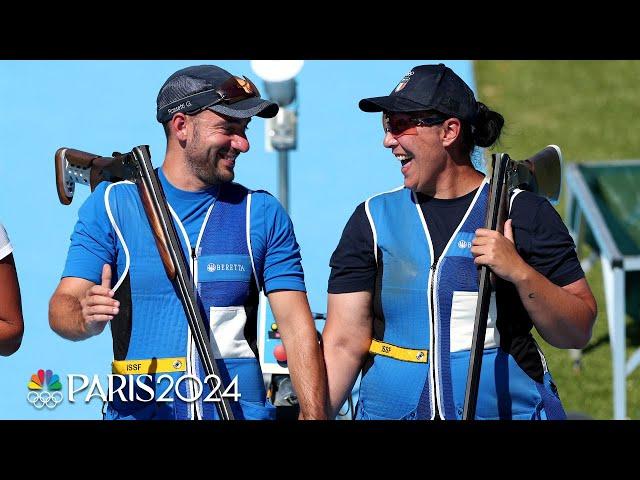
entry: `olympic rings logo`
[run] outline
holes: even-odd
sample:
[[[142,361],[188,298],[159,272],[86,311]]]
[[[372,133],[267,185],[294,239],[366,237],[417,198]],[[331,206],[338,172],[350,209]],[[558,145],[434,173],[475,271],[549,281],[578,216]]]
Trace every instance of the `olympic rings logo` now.
[[[35,408],[40,409],[44,408],[45,406],[49,409],[54,409],[58,404],[62,402],[63,396],[61,392],[57,391],[52,392],[46,391],[30,391],[27,395],[27,399]]]

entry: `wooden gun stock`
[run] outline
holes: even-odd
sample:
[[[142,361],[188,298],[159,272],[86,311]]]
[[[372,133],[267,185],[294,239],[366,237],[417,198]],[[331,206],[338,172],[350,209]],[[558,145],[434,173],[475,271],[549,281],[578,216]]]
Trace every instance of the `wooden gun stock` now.
[[[71,204],[75,190],[75,183],[90,185],[92,192],[102,179],[102,170],[110,166],[114,161],[114,157],[102,157],[98,155],[78,150],[63,147],[57,150],[55,154],[55,168],[57,192],[60,202],[65,205]]]
[[[59,200],[63,205],[69,205],[72,201],[75,188],[75,182],[90,186],[92,192],[101,181],[117,181],[125,179],[135,182],[153,234],[165,271],[172,281],[176,275],[176,268],[169,252],[168,242],[162,229],[158,211],[159,206],[153,201],[148,185],[142,178],[133,158],[129,156],[130,160],[125,161],[129,154],[122,155],[115,152],[113,157],[106,157],[74,149],[64,147],[57,150],[55,156],[56,183]]]

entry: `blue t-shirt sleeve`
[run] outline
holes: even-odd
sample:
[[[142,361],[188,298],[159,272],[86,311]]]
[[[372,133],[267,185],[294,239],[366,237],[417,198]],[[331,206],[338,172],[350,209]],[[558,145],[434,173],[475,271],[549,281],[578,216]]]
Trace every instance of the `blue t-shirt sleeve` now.
[[[116,236],[107,214],[104,199],[105,191],[110,183],[104,182],[97,186],[79,210],[78,219],[73,232],[65,266],[62,277],[76,277],[85,279],[100,285],[103,264],[115,265]]]
[[[300,248],[296,240],[292,222],[281,204],[269,193],[262,191],[253,193],[252,208],[252,217],[257,217],[255,222],[251,222],[259,227],[253,232],[260,236],[264,247],[264,264],[262,284],[267,294],[275,290],[293,290],[306,292],[304,280],[304,274],[301,262]]]

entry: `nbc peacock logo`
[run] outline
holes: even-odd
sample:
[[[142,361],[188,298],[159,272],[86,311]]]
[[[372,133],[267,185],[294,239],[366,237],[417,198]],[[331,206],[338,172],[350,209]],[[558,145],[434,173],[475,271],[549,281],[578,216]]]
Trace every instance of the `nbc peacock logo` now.
[[[52,370],[46,370],[40,369],[37,373],[32,375],[28,385],[29,391],[27,395],[27,400],[37,409],[42,409],[45,407],[51,410],[63,401],[62,386],[58,375],[53,373]]]

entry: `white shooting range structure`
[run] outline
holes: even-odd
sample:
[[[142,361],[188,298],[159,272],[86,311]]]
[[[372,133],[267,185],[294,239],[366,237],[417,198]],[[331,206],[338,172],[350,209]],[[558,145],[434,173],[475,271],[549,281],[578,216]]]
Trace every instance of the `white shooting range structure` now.
[[[583,244],[588,244],[592,251],[590,257],[582,263],[586,271],[599,258],[601,262],[604,285],[613,370],[613,405],[614,419],[627,419],[627,400],[626,379],[640,363],[640,348],[627,359],[626,353],[626,332],[625,317],[627,313],[637,320],[640,312],[640,160],[628,160],[591,163],[575,163],[568,166],[566,175],[567,187],[567,208],[569,229],[578,248]]]

